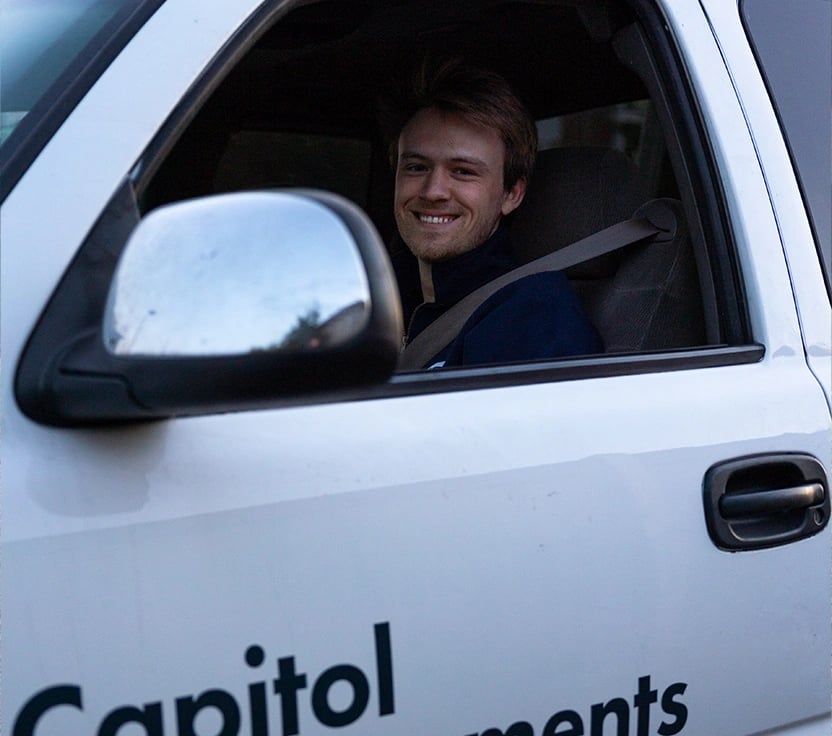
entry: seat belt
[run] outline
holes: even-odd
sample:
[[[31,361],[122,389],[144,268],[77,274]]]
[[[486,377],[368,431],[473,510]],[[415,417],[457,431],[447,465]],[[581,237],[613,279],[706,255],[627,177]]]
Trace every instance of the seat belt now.
[[[675,235],[677,223],[675,214],[670,206],[661,200],[651,200],[639,208],[632,218],[615,224],[515,269],[473,291],[440,316],[404,347],[399,357],[397,371],[421,369],[425,364],[453,341],[474,311],[491,296],[504,287],[518,280],[537,273],[562,270],[641,241],[653,239],[658,242],[670,241]]]

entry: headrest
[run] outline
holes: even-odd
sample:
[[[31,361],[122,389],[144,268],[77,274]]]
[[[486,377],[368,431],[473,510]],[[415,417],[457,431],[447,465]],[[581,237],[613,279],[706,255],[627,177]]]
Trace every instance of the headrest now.
[[[637,208],[648,199],[647,190],[634,163],[624,154],[614,149],[599,147],[552,148],[539,152],[523,203],[513,215],[512,232],[517,259],[523,264],[633,216]],[[614,274],[618,261],[618,254],[610,254],[579,265],[567,271],[572,278],[598,278]]]

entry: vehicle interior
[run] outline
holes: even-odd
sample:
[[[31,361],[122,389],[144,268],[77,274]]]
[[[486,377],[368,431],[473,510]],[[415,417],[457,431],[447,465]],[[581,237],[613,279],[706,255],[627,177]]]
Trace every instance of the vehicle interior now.
[[[675,219],[664,242],[636,244],[566,270],[611,354],[668,351],[739,342],[742,338],[730,293],[730,258],[725,258],[718,199],[694,105],[674,60],[673,48],[651,3],[634,0],[324,0],[289,4],[290,10],[271,13],[253,45],[205,79],[147,164],[136,188],[142,213],[179,199],[235,190],[310,187],[339,193],[365,209],[388,248],[396,270],[405,320],[421,299],[416,262],[396,237],[392,211],[393,176],[379,122],[380,104],[425,59],[463,58],[506,76],[539,124],[540,152],[525,201],[511,223],[519,262],[527,262],[630,217],[647,201],[660,200]]]

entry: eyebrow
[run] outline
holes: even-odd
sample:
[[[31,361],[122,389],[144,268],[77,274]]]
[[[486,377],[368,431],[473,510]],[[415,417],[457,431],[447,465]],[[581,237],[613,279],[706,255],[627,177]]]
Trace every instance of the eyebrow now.
[[[450,159],[450,162],[456,164],[465,164],[482,168],[483,169],[488,170],[489,166],[484,160],[474,157],[458,156]],[[415,151],[406,151],[401,153],[400,160],[409,159],[416,159],[422,161],[433,160],[428,156]]]

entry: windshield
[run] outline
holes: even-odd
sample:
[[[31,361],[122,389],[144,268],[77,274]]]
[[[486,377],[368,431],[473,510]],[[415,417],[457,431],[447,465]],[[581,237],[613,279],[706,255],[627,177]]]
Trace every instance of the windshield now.
[[[3,42],[0,48],[0,143],[4,143],[15,129],[44,97],[105,26],[128,7],[137,5],[137,0],[4,0],[0,9]]]
[[[0,0],[0,153],[0,202],[4,199],[73,109],[124,46],[164,0]]]

